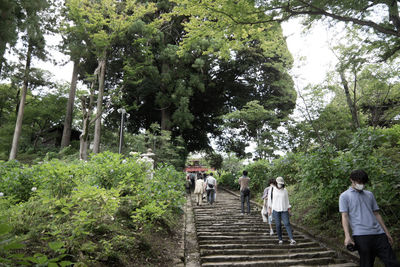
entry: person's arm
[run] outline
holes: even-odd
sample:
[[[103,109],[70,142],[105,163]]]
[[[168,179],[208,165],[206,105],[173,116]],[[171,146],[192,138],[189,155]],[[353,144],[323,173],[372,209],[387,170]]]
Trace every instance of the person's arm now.
[[[342,225],[344,232],[345,236],[344,245],[347,246],[348,244],[352,244],[355,245],[355,244],[351,237],[350,230],[349,217],[347,212],[343,212],[341,213],[342,221]]]
[[[272,185],[268,191],[268,197],[267,204],[268,210],[267,208],[268,212],[269,217],[270,216],[272,212],[272,202],[271,193],[273,189]]]
[[[287,205],[289,214],[291,214],[291,206],[289,202],[288,192],[285,187],[284,191],[285,193],[285,197],[284,201],[286,202],[285,204]]]
[[[380,224],[385,232],[387,236],[389,242],[392,247],[394,242],[394,241],[385,225],[385,224],[382,217],[378,211],[374,211],[374,214]]]

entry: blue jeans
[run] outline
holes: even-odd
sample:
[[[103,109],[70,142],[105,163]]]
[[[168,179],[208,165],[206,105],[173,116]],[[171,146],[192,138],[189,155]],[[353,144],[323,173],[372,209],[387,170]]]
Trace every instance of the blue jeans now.
[[[289,212],[287,211],[282,212],[278,212],[274,210],[273,213],[274,221],[275,219],[276,230],[278,237],[279,240],[282,240],[282,236],[281,221],[282,220],[288,234],[289,238],[289,239],[293,239],[293,236],[291,226],[289,220]]]
[[[208,189],[207,192],[207,201],[211,204],[213,204],[215,199],[215,190],[213,189]]]
[[[250,213],[250,190],[246,196],[243,191],[240,191],[241,203],[241,213],[244,213],[244,203],[246,199],[247,203],[247,211],[249,215]]]

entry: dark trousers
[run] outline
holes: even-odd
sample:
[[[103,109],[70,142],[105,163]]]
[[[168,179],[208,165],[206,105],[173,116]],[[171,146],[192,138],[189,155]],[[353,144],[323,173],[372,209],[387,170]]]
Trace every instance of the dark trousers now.
[[[208,203],[213,204],[215,200],[215,190],[213,189],[207,189],[207,199]]]
[[[241,191],[240,190],[241,204],[241,213],[244,213],[244,205],[246,199],[247,207],[247,213],[250,214],[250,191],[245,192]]]
[[[376,256],[383,262],[386,267],[400,267],[400,265],[397,261],[394,253],[386,235],[387,234],[381,234],[377,235],[369,235],[353,236],[358,252],[360,256],[360,267],[373,267]]]

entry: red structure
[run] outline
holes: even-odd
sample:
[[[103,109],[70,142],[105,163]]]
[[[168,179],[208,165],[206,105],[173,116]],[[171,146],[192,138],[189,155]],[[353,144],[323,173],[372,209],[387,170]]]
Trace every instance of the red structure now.
[[[192,164],[193,165],[190,165],[186,166],[184,170],[186,173],[191,172],[203,172],[214,171],[214,169],[212,168],[207,168],[200,165],[198,160],[194,160]]]
[[[201,166],[188,166],[183,170],[186,172],[206,172],[210,170],[212,170]]]

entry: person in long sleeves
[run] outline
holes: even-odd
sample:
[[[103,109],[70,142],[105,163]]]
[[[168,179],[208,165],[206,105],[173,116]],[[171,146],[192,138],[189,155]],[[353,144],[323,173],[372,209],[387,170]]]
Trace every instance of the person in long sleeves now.
[[[197,177],[197,179],[195,185],[194,193],[196,197],[197,206],[198,205],[202,205],[203,194],[205,191],[205,183],[203,179],[202,175],[198,174]]]
[[[293,238],[292,230],[289,219],[289,214],[291,210],[291,207],[289,203],[288,192],[284,187],[285,187],[284,179],[281,177],[277,177],[276,182],[277,186],[273,190],[273,194],[268,193],[268,214],[272,214],[274,218],[276,227],[276,231],[279,239],[278,243],[281,244],[283,243],[282,237],[281,220],[282,220],[289,237],[290,241],[290,245],[295,245],[296,241]]]

